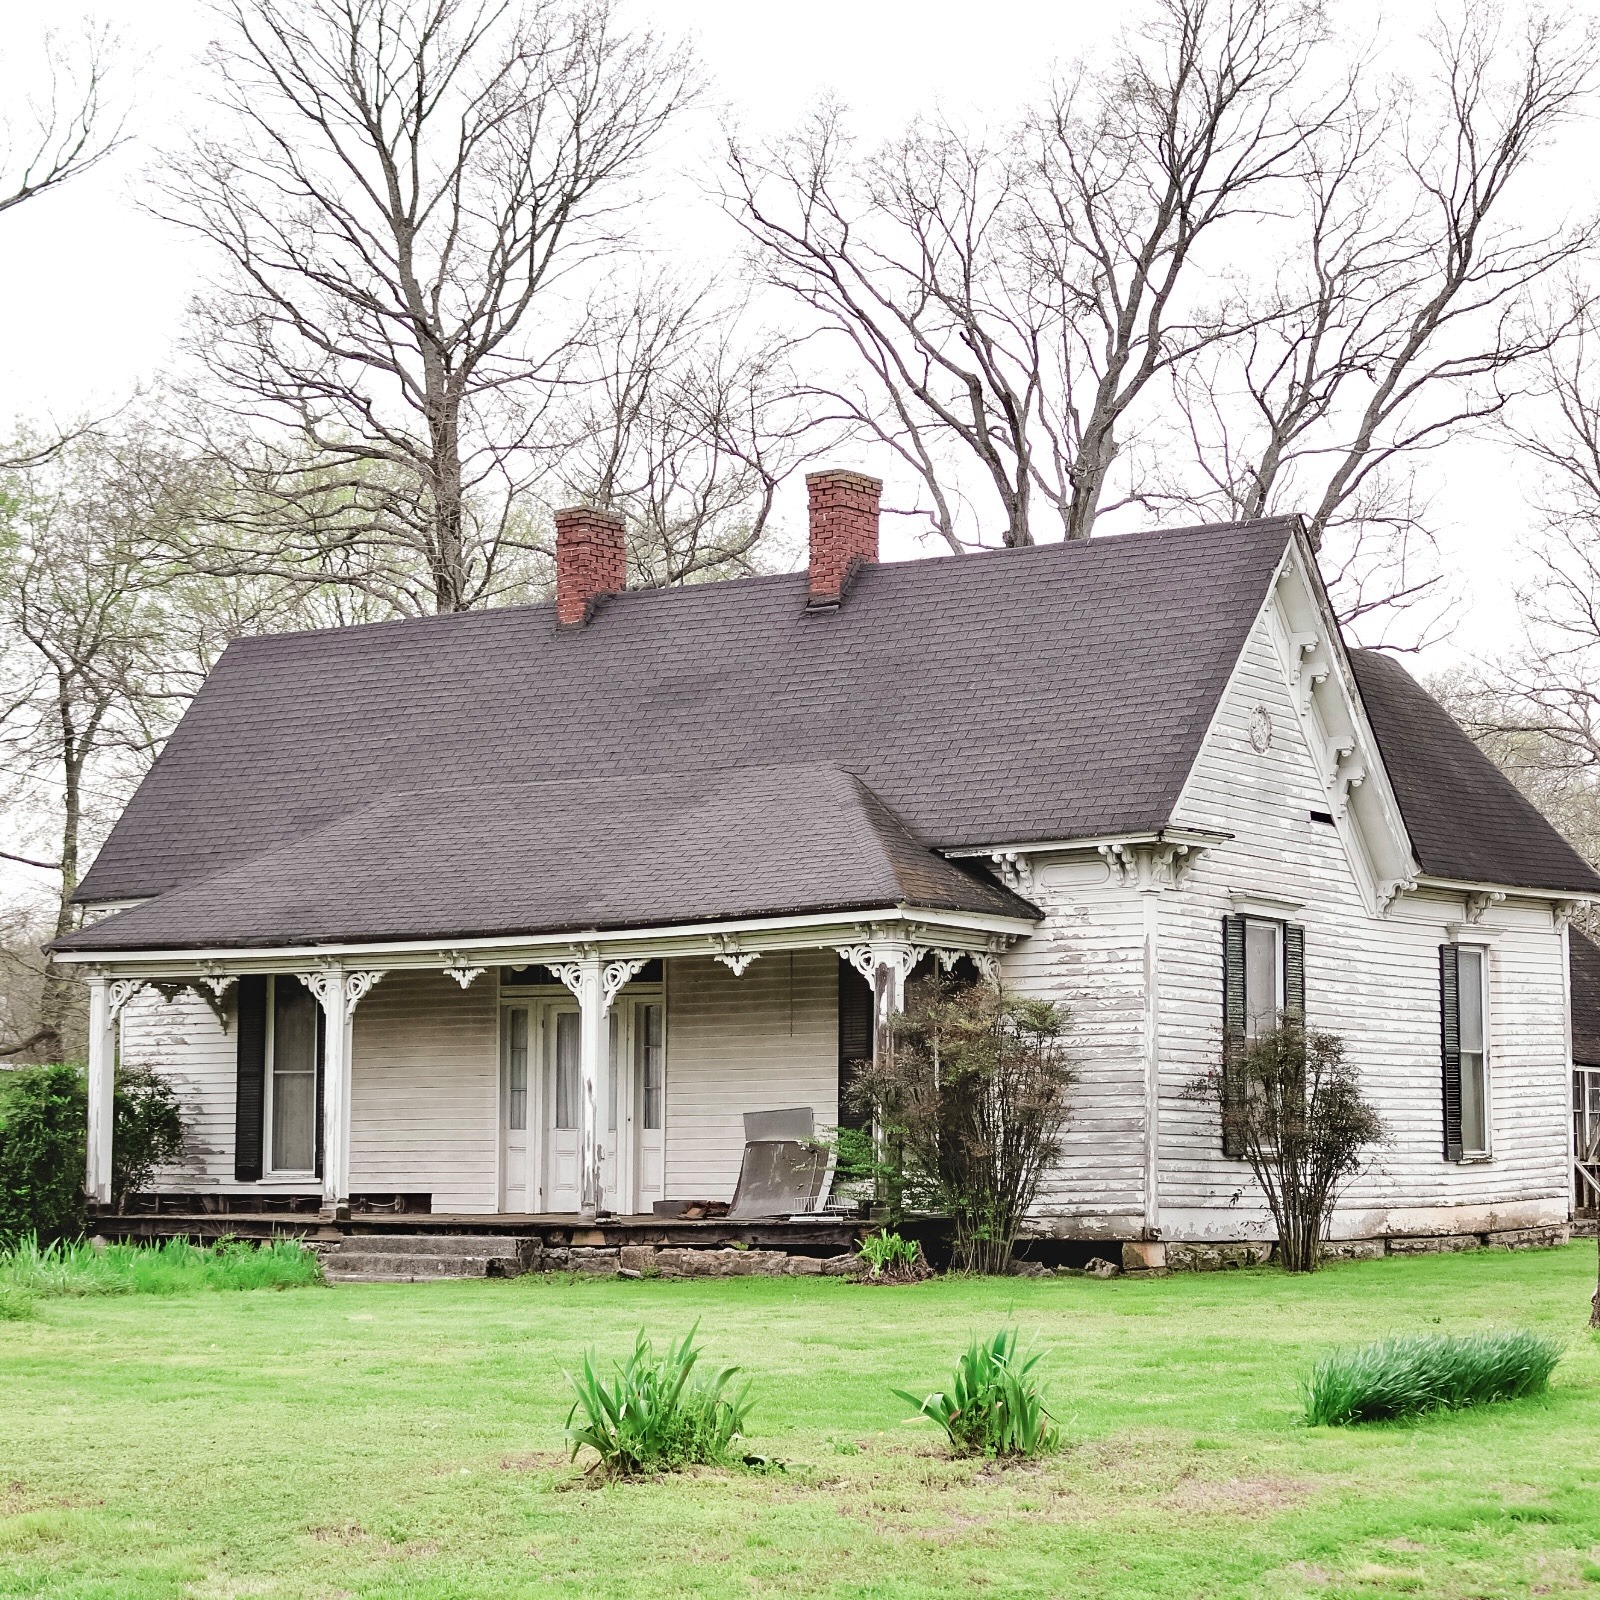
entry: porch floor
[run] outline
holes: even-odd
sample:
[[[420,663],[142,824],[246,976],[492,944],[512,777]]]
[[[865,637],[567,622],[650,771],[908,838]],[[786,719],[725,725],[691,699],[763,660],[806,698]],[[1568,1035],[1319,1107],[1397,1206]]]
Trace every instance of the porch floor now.
[[[164,1212],[157,1214],[101,1215],[91,1224],[95,1233],[114,1242],[152,1242],[179,1237],[202,1243],[228,1237],[259,1239],[281,1237],[323,1242],[359,1236],[439,1234],[539,1238],[548,1246],[612,1247],[631,1244],[708,1248],[737,1244],[809,1254],[833,1254],[854,1248],[869,1226],[858,1219],[825,1218],[756,1220],[663,1218],[655,1215],[605,1216],[591,1222],[577,1214],[365,1213],[329,1222],[313,1214],[281,1212]]]

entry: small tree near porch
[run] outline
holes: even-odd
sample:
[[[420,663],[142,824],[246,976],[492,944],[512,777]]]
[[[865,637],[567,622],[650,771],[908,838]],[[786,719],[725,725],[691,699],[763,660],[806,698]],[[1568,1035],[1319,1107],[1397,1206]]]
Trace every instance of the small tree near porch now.
[[[1224,1069],[1207,1082],[1206,1089],[1221,1105],[1225,1149],[1237,1150],[1249,1164],[1264,1193],[1278,1231],[1280,1260],[1287,1272],[1315,1271],[1338,1196],[1367,1165],[1368,1152],[1386,1138],[1384,1123],[1362,1094],[1358,1076],[1346,1060],[1344,1042],[1334,1034],[1309,1031],[1292,1014],[1278,1028],[1230,1048]]]
[[[1075,1074],[1065,1044],[1066,1012],[1047,1002],[1016,997],[987,982],[956,984],[936,979],[914,987],[905,1013],[897,1019],[876,1063],[863,1063],[854,1090],[860,1109],[871,1112],[881,1151],[896,1169],[894,1185],[908,1207],[948,1214],[954,1225],[957,1269],[988,1274],[1006,1271],[1021,1223],[1036,1199],[1042,1176],[1059,1157]]]

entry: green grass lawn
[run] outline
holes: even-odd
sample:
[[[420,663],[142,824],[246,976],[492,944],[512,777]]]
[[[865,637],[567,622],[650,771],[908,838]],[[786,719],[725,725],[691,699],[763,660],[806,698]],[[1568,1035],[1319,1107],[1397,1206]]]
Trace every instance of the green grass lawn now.
[[[1584,1327],[1596,1261],[1592,1243],[1560,1251],[1390,1260],[1332,1267],[1305,1281],[1266,1272],[1143,1280],[938,1281],[911,1288],[866,1288],[836,1280],[518,1281],[43,1301],[38,1320],[0,1323],[0,1596],[149,1597],[752,1596],[1295,1596],[1600,1594],[1600,1347]],[[708,1471],[656,1482],[589,1486],[565,1458],[566,1366],[587,1342],[620,1357],[641,1324],[664,1337],[699,1320],[708,1363],[741,1362],[758,1383],[751,1449],[787,1462],[786,1472]],[[1299,1421],[1298,1377],[1329,1346],[1401,1332],[1512,1326],[1543,1329],[1571,1342],[1548,1397],[1402,1425],[1310,1430]],[[967,1337],[1010,1321],[1047,1350],[1048,1384],[1068,1447],[1046,1466],[1001,1470],[947,1460],[931,1423],[910,1422],[889,1389],[934,1387]]]

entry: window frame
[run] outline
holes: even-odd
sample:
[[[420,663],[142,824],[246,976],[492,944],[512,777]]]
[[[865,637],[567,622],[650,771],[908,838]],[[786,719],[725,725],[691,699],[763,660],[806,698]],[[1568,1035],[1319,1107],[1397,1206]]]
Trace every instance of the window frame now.
[[[1491,947],[1487,942],[1458,938],[1452,941],[1456,948],[1457,974],[1457,1052],[1460,1068],[1463,1121],[1461,1155],[1458,1164],[1484,1163],[1492,1160],[1494,1152],[1493,1123],[1493,1085]],[[1475,957],[1478,965],[1478,993],[1481,1027],[1481,1048],[1478,1052],[1483,1126],[1483,1144],[1481,1148],[1469,1148],[1465,1139],[1466,1065],[1467,1052],[1460,1042],[1461,1022],[1460,996],[1463,986],[1461,962],[1463,954]]]
[[[1244,1043],[1248,1046],[1261,1036],[1251,1030],[1249,975],[1250,969],[1250,929],[1257,926],[1272,931],[1274,983],[1273,1018],[1267,1032],[1282,1025],[1286,1010],[1286,925],[1284,920],[1246,913],[1241,916],[1244,927],[1244,992],[1245,1026]]]
[[[267,974],[265,1005],[262,1142],[262,1178],[270,1180],[315,1180],[318,1176],[317,1164],[316,1087],[321,1071],[321,1009],[312,995],[312,1002],[316,1009],[312,1066],[309,1076],[312,1082],[313,1120],[311,1134],[311,1161],[307,1167],[279,1167],[274,1160],[276,1112],[276,1017],[279,974]]]

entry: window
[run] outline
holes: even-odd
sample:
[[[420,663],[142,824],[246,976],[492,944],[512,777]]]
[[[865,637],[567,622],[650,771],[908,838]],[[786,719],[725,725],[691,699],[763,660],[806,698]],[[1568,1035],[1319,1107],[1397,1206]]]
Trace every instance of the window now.
[[[512,1131],[525,1131],[528,1124],[528,1044],[529,1014],[525,1008],[511,1008],[506,1014],[506,1050],[507,1128]]]
[[[1252,1040],[1277,1028],[1282,1008],[1283,984],[1283,924],[1249,917],[1245,922],[1245,1037]]]
[[[665,1056],[663,1034],[663,1006],[659,1003],[640,1004],[635,1011],[635,1049],[640,1097],[640,1125],[646,1130],[660,1130],[663,1126]]]
[[[316,1166],[318,1041],[320,1008],[315,998],[298,980],[284,976],[272,978],[268,1045],[271,1170],[276,1173],[312,1173]]]
[[[1488,952],[1483,946],[1468,944],[1441,945],[1441,1022],[1443,1069],[1444,1159],[1456,1161],[1487,1158],[1491,1149],[1490,1063],[1488,1047]]]
[[[1241,1109],[1239,1076],[1229,1067],[1251,1041],[1277,1028],[1286,1016],[1305,1017],[1305,935],[1303,927],[1266,917],[1230,916],[1223,918],[1223,1014],[1222,1089],[1224,1106]],[[1246,1154],[1238,1115],[1222,1116],[1223,1155],[1240,1159]]]
[[[579,1126],[580,1018],[577,1011],[560,1011],[555,1014],[554,1105],[554,1128],[564,1131],[576,1130]]]

